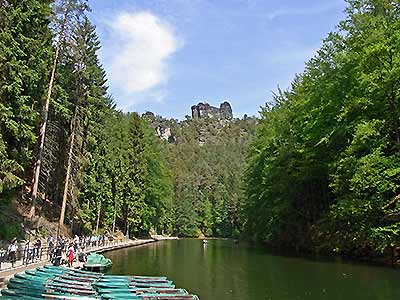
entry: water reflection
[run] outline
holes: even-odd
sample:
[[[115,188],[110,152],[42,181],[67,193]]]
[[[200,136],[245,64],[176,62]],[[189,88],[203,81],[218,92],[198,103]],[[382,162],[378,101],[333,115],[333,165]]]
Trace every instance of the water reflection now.
[[[113,260],[112,273],[119,274],[164,275],[174,280],[177,286],[185,288],[191,292],[199,295],[202,300],[250,300],[261,299],[282,300],[305,299],[318,300],[359,299],[365,300],[388,299],[400,299],[399,272],[391,269],[371,266],[348,264],[337,262],[324,262],[301,258],[276,256],[267,253],[263,247],[255,246],[244,243],[237,244],[231,241],[211,240],[205,244],[200,240],[180,240],[165,242],[111,252],[106,255]]]

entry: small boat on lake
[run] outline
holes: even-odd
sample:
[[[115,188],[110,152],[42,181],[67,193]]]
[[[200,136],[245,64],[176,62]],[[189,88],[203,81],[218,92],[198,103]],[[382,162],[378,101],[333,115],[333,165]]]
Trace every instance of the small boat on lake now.
[[[109,259],[100,254],[94,252],[87,256],[87,260],[84,264],[84,270],[89,271],[101,272],[105,270],[110,267],[111,267],[112,263],[113,262]]]

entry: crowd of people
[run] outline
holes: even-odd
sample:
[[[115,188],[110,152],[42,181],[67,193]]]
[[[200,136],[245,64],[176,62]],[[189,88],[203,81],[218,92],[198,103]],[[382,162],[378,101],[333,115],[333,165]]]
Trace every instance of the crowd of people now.
[[[63,263],[63,254],[64,254],[69,267],[73,267],[73,262],[77,259],[80,261],[84,261],[85,257],[83,254],[83,250],[88,247],[104,246],[107,238],[103,235],[81,236],[75,235],[74,239],[68,239],[64,237],[59,237],[56,239],[50,236],[47,241],[48,248],[48,252],[49,260],[55,265],[59,265]]]
[[[55,265],[61,265],[66,261],[71,268],[74,261],[77,260],[84,261],[85,257],[82,252],[89,247],[104,246],[106,242],[106,237],[102,235],[80,236],[76,235],[73,239],[62,236],[54,237],[50,235],[47,239],[47,259]],[[34,241],[28,240],[19,243],[15,237],[10,242],[7,249],[0,250],[0,263],[7,261],[11,263],[13,268],[18,258],[21,259],[23,264],[28,264],[42,259],[43,250],[41,238]]]

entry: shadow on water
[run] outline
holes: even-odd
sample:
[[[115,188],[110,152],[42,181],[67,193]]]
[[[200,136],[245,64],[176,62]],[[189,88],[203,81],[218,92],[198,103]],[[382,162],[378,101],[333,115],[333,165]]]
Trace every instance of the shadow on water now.
[[[185,239],[183,240],[162,242],[139,247],[114,251],[106,254],[114,261],[110,273],[130,275],[134,274],[158,276],[167,276],[174,281],[177,286],[185,288],[190,292],[199,295],[201,300],[253,300],[257,299],[288,300],[298,299],[325,300],[353,299],[358,300],[400,299],[400,272],[393,269],[352,263],[324,258],[322,260],[310,257],[306,258],[288,255],[282,256],[267,252],[264,246],[255,244],[241,243],[237,244],[229,240],[210,240],[205,246],[201,240]]]

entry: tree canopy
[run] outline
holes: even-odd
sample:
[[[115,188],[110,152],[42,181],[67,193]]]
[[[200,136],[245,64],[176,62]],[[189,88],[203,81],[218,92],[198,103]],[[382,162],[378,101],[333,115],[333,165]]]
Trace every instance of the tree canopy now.
[[[289,246],[302,249],[344,253],[355,255],[380,252],[399,240],[398,204],[394,200],[399,194],[399,103],[400,89],[399,84],[400,68],[400,7],[397,1],[381,0],[349,0],[346,12],[346,19],[339,24],[337,31],[330,33],[319,51],[306,65],[305,71],[296,77],[288,91],[278,91],[273,102],[263,108],[257,137],[250,148],[245,182],[248,201],[245,209],[247,218],[246,231],[277,246]]]

